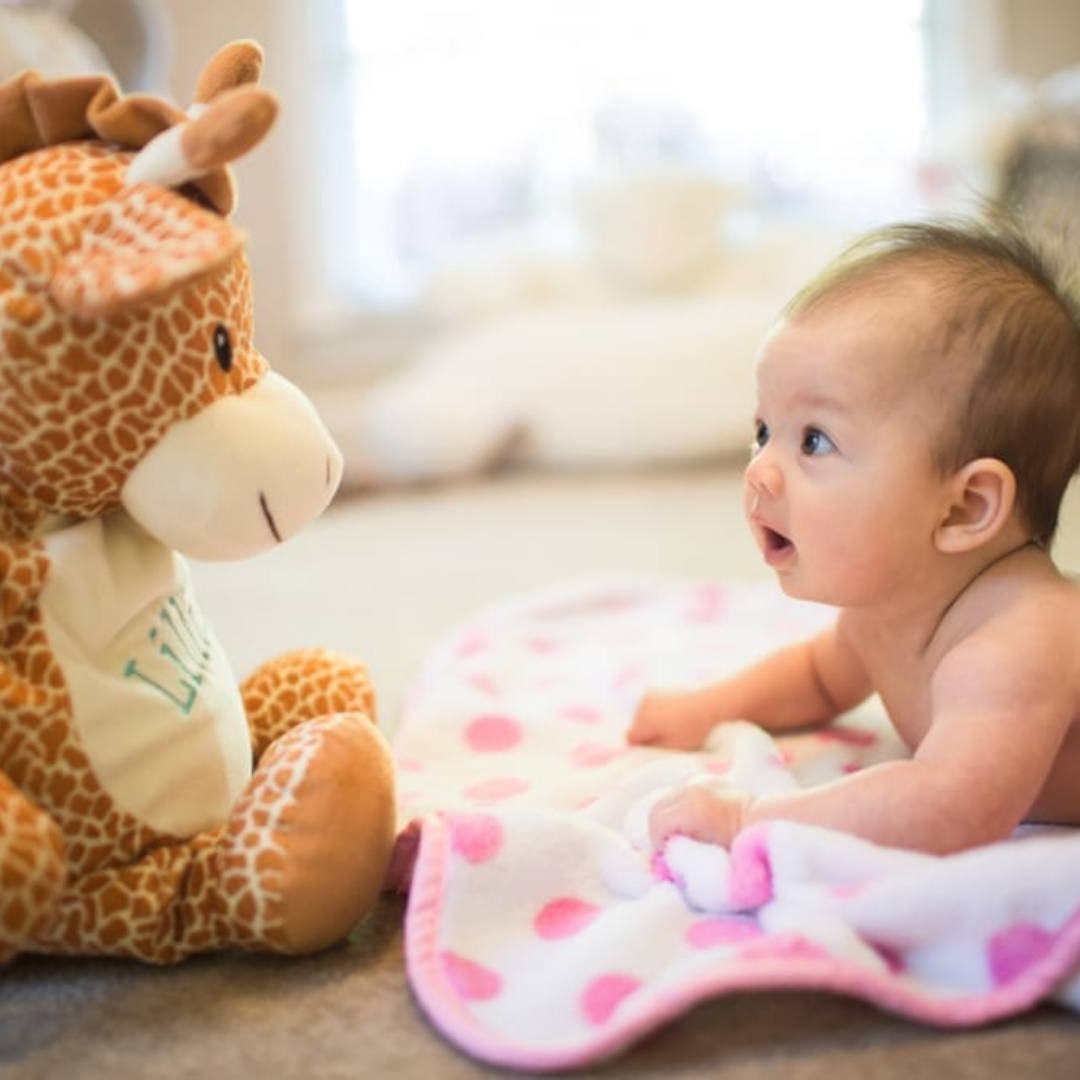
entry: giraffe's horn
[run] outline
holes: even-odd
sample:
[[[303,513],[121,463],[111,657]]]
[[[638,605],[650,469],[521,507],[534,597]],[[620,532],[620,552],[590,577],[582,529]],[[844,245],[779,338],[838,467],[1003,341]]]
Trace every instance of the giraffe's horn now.
[[[240,157],[261,141],[274,122],[278,109],[277,99],[271,92],[247,83],[221,93],[209,104],[200,107],[193,119],[168,129],[146,144],[131,162],[126,173],[128,183],[152,182],[171,187],[176,187]]]

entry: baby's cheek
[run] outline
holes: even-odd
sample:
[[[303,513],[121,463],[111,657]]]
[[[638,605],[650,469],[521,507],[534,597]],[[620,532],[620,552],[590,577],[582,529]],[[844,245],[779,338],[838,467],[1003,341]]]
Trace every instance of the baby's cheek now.
[[[878,595],[889,581],[895,578],[897,567],[897,544],[895,536],[882,534],[870,525],[859,520],[857,515],[847,515],[847,521],[834,520],[832,533],[819,533],[816,543],[806,545],[800,553],[805,559],[808,585],[813,594],[802,597],[841,607],[862,603]]]

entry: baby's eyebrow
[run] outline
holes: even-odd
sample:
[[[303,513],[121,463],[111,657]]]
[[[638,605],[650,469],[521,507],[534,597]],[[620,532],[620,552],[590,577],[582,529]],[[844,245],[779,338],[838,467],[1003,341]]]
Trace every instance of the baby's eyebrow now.
[[[848,406],[841,400],[825,391],[799,391],[795,396],[796,401],[800,404],[812,407],[816,409],[838,412],[845,412]]]

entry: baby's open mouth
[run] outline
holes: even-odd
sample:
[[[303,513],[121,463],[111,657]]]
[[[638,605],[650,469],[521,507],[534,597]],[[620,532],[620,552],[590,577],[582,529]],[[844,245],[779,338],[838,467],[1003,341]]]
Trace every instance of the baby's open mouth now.
[[[782,534],[767,526],[763,526],[763,530],[766,550],[766,554],[771,555],[784,553],[793,547],[792,542]]]

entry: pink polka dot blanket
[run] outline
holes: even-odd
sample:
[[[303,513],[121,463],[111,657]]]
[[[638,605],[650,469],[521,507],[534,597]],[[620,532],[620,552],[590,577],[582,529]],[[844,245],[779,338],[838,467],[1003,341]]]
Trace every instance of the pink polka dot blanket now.
[[[702,684],[825,622],[828,610],[787,600],[771,588],[634,584],[582,586],[523,600],[482,616],[435,651],[407,699],[396,741],[401,831],[396,859],[401,885],[409,889],[405,935],[408,972],[416,997],[434,1025],[461,1050],[490,1063],[533,1071],[568,1069],[614,1054],[708,996],[767,988],[815,988],[854,995],[917,1020],[944,1026],[979,1025],[1023,1010],[1046,996],[1080,1009],[1080,832],[1025,829],[1001,843],[944,858],[886,848],[828,830],[787,821],[756,826],[739,835],[730,850],[675,836],[659,857],[649,849],[646,815],[655,798],[679,784],[733,782],[760,793],[816,784],[905,753],[878,704],[868,703],[825,730],[775,738],[745,721],[718,725],[701,751],[690,753],[626,746],[624,732],[645,687]]]

